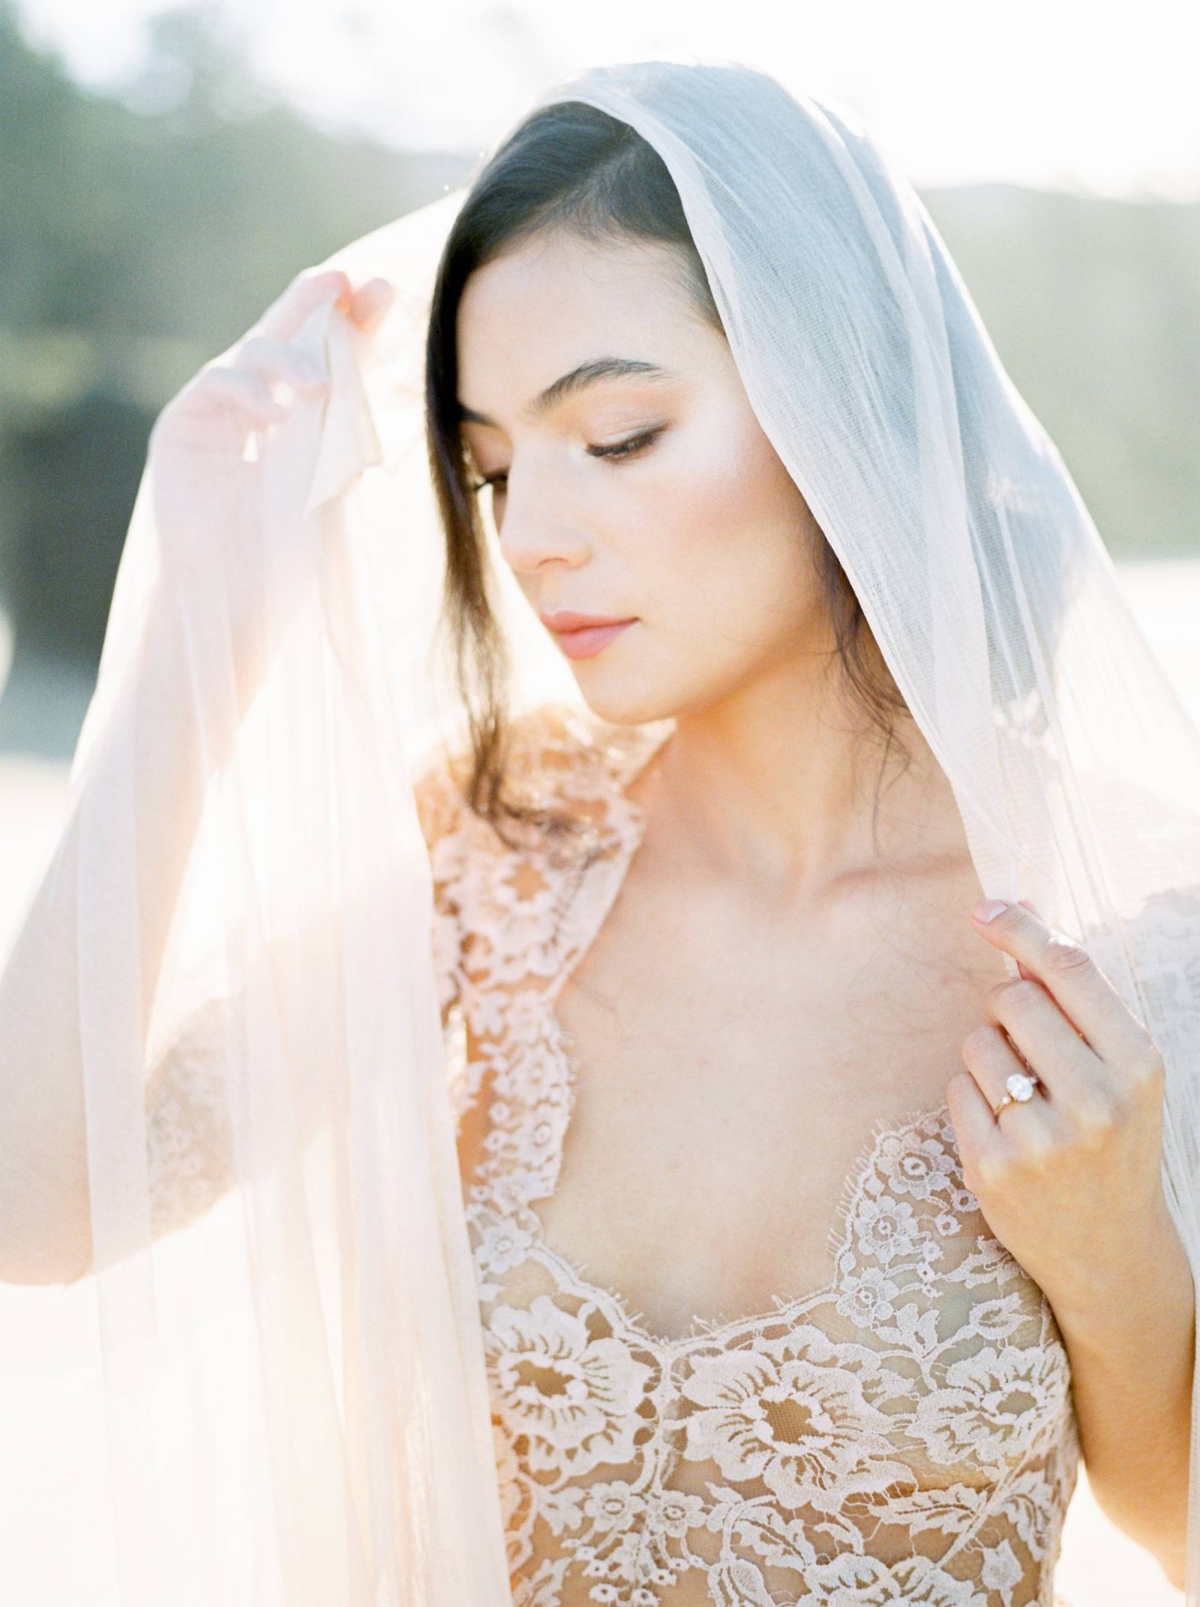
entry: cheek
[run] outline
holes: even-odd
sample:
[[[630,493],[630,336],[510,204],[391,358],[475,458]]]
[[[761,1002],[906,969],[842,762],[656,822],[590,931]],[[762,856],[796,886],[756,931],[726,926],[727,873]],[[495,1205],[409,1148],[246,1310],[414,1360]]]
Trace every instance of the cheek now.
[[[687,590],[673,589],[674,598],[686,602],[694,620],[696,609],[739,620],[741,636],[759,637],[794,628],[817,601],[817,582],[812,563],[814,542],[821,538],[802,496],[752,415],[725,414],[708,428],[696,431],[660,486],[661,510],[653,525],[660,538],[653,544],[663,571],[675,580],[687,576]]]

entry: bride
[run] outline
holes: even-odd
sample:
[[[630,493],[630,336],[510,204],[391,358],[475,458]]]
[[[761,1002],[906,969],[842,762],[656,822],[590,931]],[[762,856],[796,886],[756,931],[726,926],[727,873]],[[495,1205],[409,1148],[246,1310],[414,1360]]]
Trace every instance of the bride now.
[[[935,522],[945,488],[924,457],[959,430],[967,483],[982,461],[1003,484],[1007,429],[1036,430],[1011,398],[992,416],[962,364],[996,358],[954,320],[960,291],[920,263],[912,192],[890,216],[862,187],[882,182],[861,137],[748,70],[640,64],[562,87],[513,128],[477,174],[443,234],[424,328],[424,418],[468,740],[429,759],[412,794],[431,870],[432,948],[510,1599],[534,1606],[797,1602],[1046,1603],[1080,1455],[1099,1504],[1184,1589],[1196,1294],[1163,1176],[1165,1056],[1088,945],[1028,898],[998,898],[956,747],[981,731],[964,669],[952,714],[915,718],[926,596],[955,599],[917,571],[940,562],[935,541],[898,553],[914,506]],[[99,1270],[90,1225],[87,1125],[103,1104],[81,1063],[76,868],[87,854],[86,811],[73,810],[0,979],[4,1041],[3,1276],[59,1284]],[[155,425],[158,532],[196,588],[203,543],[222,513],[239,520],[259,468],[242,444],[328,403],[342,382],[300,338],[316,318],[343,319],[361,356],[398,307],[397,280],[332,267],[300,276],[244,340],[198,374]],[[216,675],[223,642],[194,641],[187,660],[166,611],[148,616],[139,675],[108,715],[154,737],[153,757],[132,769],[141,895],[135,938],[146,979],[158,977],[212,772],[234,762],[235,726],[218,753],[193,715],[197,663]],[[252,1175],[203,1076],[231,1007],[206,1000],[150,1068],[146,1098],[147,1195],[156,1254]],[[1008,668],[1061,607],[1068,543],[1050,523],[1024,553],[998,538],[975,646],[1009,629]],[[491,544],[579,691],[513,712],[486,571]],[[903,259],[920,295],[939,283],[957,388],[933,394],[922,360],[888,366],[912,334],[883,292]],[[239,718],[269,669],[253,565],[231,539],[221,550]],[[121,808],[129,751],[94,737],[84,783],[95,812]],[[806,237],[786,262],[736,231],[769,211],[767,178],[795,191],[776,238]],[[741,151],[730,108],[787,136]],[[897,499],[873,521],[856,477],[876,471]],[[910,503],[891,455],[908,453],[928,478]],[[725,234],[690,202],[702,172]],[[1055,741],[1055,692],[1035,681],[1049,709],[1037,741]]]

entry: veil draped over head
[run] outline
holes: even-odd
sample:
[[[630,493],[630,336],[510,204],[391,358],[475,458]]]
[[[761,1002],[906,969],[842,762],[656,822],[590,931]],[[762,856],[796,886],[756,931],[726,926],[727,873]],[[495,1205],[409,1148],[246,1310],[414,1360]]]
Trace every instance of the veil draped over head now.
[[[424,437],[425,327],[443,243],[466,193],[459,189],[350,245],[320,266],[391,281],[397,299],[369,335],[326,304],[296,337],[332,385],[246,438],[235,481],[180,445],[152,441],[119,571],[97,684],[72,765],[70,807],[82,822],[75,883],[90,1201],[124,1607],[501,1607],[509,1591],[476,1289],[463,1210],[430,939],[432,875],[412,791],[427,753],[464,729],[437,635],[445,550]],[[675,183],[753,411],[844,568],[895,681],[953,788],[984,894],[1032,901],[1050,923],[1083,940],[1157,1044],[1168,1067],[1163,1162],[1168,1201],[1193,1269],[1200,1257],[1200,737],[1130,614],[1111,562],[1060,456],[1009,380],[925,207],[855,118],[742,64],[649,62],[596,68],[552,86],[532,106],[580,100],[632,126],[660,155]],[[205,807],[160,964],[139,952],[139,903],[157,875],[140,847],[133,781],[187,718],[205,769]],[[579,693],[494,552],[494,598],[514,654],[513,704]],[[162,633],[179,644],[185,705],[152,719],[135,691]],[[1188,1604],[1200,1603],[1200,1530],[1193,1431]],[[201,1021],[209,1028],[162,1082],[163,1051]]]

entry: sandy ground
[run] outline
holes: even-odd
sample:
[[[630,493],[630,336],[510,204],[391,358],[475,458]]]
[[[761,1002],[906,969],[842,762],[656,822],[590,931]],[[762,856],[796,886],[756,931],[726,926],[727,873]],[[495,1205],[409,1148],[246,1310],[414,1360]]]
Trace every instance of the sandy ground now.
[[[5,1607],[118,1607],[98,1367],[98,1325],[93,1286],[88,1281],[69,1291],[0,1287],[0,1602]],[[56,684],[21,690],[19,699],[0,704],[0,779],[0,956],[30,896],[59,831],[66,794],[65,760],[37,756],[35,749],[63,752],[63,733],[72,731],[79,715],[79,689]],[[1056,1583],[1065,1607],[1179,1607],[1185,1598],[1168,1584],[1153,1558],[1113,1526],[1099,1510],[1082,1473],[1069,1513]],[[1121,567],[1123,583],[1163,662],[1200,719],[1200,661],[1194,641],[1195,620],[1200,614],[1200,559],[1183,563]]]

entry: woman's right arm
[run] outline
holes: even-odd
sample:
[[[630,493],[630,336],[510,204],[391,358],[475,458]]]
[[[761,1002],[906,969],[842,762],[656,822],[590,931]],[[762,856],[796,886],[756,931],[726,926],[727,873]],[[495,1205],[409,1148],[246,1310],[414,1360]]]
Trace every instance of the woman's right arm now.
[[[26,1284],[69,1283],[90,1270],[92,1253],[83,1082],[78,1003],[79,953],[76,896],[81,814],[77,801],[12,943],[0,977],[0,1281]],[[138,765],[134,778],[139,872],[139,940],[145,1031],[173,915],[203,811],[207,776],[217,755],[203,750],[189,683],[189,660],[168,619],[147,617],[138,676],[128,690],[135,732],[153,731],[153,764]],[[281,416],[268,382],[280,378],[301,388],[309,383],[287,349],[286,336],[320,300],[334,296],[360,327],[371,323],[385,303],[379,280],[353,291],[344,275],[328,273],[296,279],[247,339],[201,372],[163,414],[156,431],[174,429],[195,442],[238,439],[237,417],[261,424]],[[205,1053],[230,1002],[213,1000],[192,1015],[157,1066],[148,1069],[147,1092],[152,1169],[192,1145],[217,1144],[221,1135],[208,1130],[212,1112],[198,1099],[190,1105],[181,1092],[202,1089]],[[105,818],[107,797],[127,808],[128,751],[106,747],[102,732],[87,769],[86,796],[92,817]],[[171,1209],[163,1207],[155,1231],[173,1226]],[[219,1193],[220,1158],[214,1153],[210,1182]],[[169,1093],[172,1129],[164,1125]]]

